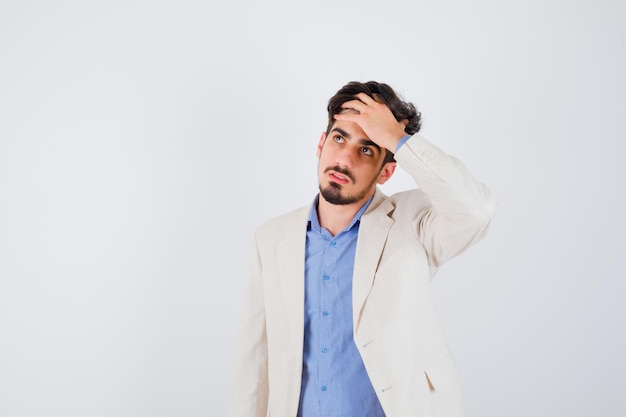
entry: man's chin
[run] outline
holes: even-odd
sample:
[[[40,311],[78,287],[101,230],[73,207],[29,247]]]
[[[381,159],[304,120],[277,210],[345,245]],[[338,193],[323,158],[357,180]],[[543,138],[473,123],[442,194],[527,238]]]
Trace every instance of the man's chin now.
[[[324,200],[331,204],[336,205],[346,205],[351,204],[359,200],[355,198],[348,196],[343,195],[341,189],[341,185],[332,183],[328,186],[323,188],[320,185],[320,193]]]

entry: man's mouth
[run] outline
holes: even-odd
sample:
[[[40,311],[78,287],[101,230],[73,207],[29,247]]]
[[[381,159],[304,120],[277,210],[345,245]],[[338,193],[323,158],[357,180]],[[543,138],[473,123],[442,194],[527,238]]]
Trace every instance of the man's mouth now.
[[[338,166],[332,166],[334,167],[329,167],[325,169],[325,173],[327,173],[330,180],[335,182],[339,184],[346,184],[350,182],[354,182],[353,178],[350,172],[346,169],[342,168]]]
[[[329,174],[330,179],[335,181],[339,183],[340,184],[345,184],[349,183],[349,178],[346,176],[333,171],[332,170]]]

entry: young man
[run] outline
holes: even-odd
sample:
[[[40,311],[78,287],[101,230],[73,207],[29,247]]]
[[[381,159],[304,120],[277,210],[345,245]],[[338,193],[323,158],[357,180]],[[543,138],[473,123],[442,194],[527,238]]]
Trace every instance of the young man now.
[[[496,206],[487,188],[472,177],[461,163],[419,136],[420,115],[412,104],[402,101],[387,84],[351,82],[328,101],[329,122],[317,145],[319,192],[312,204],[267,222],[255,232],[251,266],[240,324],[229,410],[230,417],[385,417],[463,416],[463,407],[458,377],[437,319],[429,282],[440,265],[483,237]],[[390,179],[398,164],[413,176],[418,188],[387,197],[376,187]]]

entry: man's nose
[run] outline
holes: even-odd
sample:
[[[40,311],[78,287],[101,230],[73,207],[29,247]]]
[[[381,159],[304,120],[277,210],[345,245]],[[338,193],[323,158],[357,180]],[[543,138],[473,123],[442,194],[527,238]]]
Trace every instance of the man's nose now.
[[[340,166],[349,168],[353,166],[355,161],[357,157],[357,151],[348,146],[346,146],[338,152],[336,159],[337,164]]]

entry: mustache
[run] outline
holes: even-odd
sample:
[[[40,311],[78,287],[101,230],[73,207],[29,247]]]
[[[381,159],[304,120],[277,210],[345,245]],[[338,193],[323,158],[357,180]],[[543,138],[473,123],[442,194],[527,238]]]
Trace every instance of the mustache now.
[[[332,170],[346,176],[347,177],[352,181],[354,182],[354,179],[351,173],[348,169],[341,167],[337,165],[332,167],[328,167],[324,170],[324,174]]]

